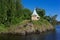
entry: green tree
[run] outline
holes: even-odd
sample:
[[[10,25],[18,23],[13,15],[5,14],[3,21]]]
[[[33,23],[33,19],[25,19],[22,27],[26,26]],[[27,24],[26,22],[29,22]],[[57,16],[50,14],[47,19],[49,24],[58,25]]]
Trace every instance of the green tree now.
[[[6,4],[7,1],[3,0],[0,0],[0,23],[4,24],[5,20],[6,22],[7,14],[6,16],[7,12],[6,14],[7,9]]]
[[[23,12],[24,18],[22,19],[31,19],[31,15],[32,13],[29,9],[25,8],[24,7]]]
[[[16,0],[16,10],[17,14],[16,15],[18,18],[22,16],[23,15],[22,11],[23,7],[22,8],[21,0]]]
[[[50,22],[51,21],[51,17],[50,16],[46,16],[43,18]]]
[[[14,23],[13,22],[13,21],[15,17],[16,11],[15,0],[7,0],[6,6],[7,8],[6,14],[7,16],[6,20],[7,19],[5,23],[4,24],[9,26]]]
[[[57,19],[57,15],[55,15],[51,17],[51,22],[53,26],[55,26],[57,22],[56,17]]]
[[[10,26],[10,25],[18,22],[19,21],[22,14],[22,8],[21,1],[19,0],[0,0],[0,24],[2,24]]]
[[[39,16],[44,17],[45,15],[45,10],[44,9],[36,8],[36,10],[39,15]]]

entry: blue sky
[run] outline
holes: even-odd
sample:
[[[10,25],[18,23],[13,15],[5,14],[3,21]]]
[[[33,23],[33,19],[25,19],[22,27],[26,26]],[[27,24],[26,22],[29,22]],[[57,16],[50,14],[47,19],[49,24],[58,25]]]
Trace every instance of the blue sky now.
[[[58,15],[57,20],[60,21],[60,0],[22,0],[22,3],[24,7],[29,9],[33,11],[35,9],[33,8],[37,8],[36,7],[45,9],[46,13],[46,15],[52,16],[56,14]]]

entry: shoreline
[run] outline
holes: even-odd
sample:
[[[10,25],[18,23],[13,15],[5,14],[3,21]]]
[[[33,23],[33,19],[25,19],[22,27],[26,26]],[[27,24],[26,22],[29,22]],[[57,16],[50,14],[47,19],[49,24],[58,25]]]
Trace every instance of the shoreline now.
[[[28,32],[23,33],[19,33],[15,32],[17,33],[13,32],[0,32],[0,34],[4,34],[11,35],[17,35],[15,34],[23,36],[26,35],[36,34],[40,34],[50,32],[54,32],[55,30],[54,28],[53,30],[49,30],[40,32],[39,31],[27,33]]]
[[[9,33],[14,34],[19,34],[24,35],[34,33],[32,34],[37,33],[39,34],[47,31],[51,31],[55,30],[55,29],[50,23],[46,21],[48,23],[44,23],[45,21],[42,23],[42,21],[35,21],[30,22],[29,20],[24,20],[21,24],[14,26],[13,26],[6,28],[8,30],[4,31],[0,31],[0,34],[5,34],[3,33],[7,34],[11,34]],[[41,22],[42,24],[39,23]]]

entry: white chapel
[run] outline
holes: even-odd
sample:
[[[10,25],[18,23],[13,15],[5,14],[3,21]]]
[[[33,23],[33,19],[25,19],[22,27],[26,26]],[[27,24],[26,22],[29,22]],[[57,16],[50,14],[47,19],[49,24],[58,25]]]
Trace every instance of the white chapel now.
[[[31,19],[34,20],[39,20],[40,18],[40,17],[37,13],[35,8],[34,11],[33,11]]]

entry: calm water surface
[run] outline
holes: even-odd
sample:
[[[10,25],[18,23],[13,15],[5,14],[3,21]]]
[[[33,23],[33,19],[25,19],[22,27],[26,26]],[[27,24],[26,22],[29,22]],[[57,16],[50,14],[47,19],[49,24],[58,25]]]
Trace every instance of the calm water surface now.
[[[10,35],[4,35],[0,34],[0,40],[60,40],[60,25],[57,25],[56,27],[56,31],[52,32],[50,32],[39,34],[33,34],[24,36],[14,35],[8,34]]]

